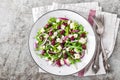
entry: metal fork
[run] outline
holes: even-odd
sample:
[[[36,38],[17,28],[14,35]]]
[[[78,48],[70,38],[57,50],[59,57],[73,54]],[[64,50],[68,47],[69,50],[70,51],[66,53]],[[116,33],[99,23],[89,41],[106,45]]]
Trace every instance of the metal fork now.
[[[97,73],[100,67],[99,66],[99,57],[101,45],[100,46],[101,39],[97,33],[98,31],[98,29],[94,20],[95,25],[94,23],[93,27],[97,41],[96,52],[96,53],[93,64],[92,65],[92,70],[96,73]]]
[[[106,72],[109,72],[110,70],[110,66],[108,62],[107,55],[106,51],[105,51],[102,39],[104,31],[104,16],[100,15],[99,18],[100,16],[100,20],[99,20],[95,17],[94,16],[93,20],[97,26],[97,35],[98,33],[101,40],[100,42],[102,51],[103,59],[104,65]]]

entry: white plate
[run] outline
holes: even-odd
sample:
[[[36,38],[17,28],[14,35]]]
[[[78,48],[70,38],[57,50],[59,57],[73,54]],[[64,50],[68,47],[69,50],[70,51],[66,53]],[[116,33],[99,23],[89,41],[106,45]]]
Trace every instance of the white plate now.
[[[36,22],[33,26],[33,27],[30,34],[29,41],[29,46],[31,54],[34,60],[39,66],[42,69],[47,72],[57,75],[69,75],[75,73],[76,73],[81,70],[88,65],[88,64],[92,58],[94,54],[96,46],[96,40],[94,32],[91,25],[88,22],[88,21],[77,13],[70,10],[65,10],[61,9],[63,10],[57,10],[51,11],[41,16]],[[34,38],[36,35],[38,30],[47,23],[47,20],[51,17],[66,17],[74,21],[74,20],[83,25],[85,29],[88,33],[88,39],[87,48],[87,52],[83,58],[82,61],[76,64],[76,67],[72,65],[70,66],[63,66],[61,67],[53,66],[49,64],[48,63],[48,62],[44,60],[37,56],[36,51],[35,53],[34,46],[35,38]],[[76,68],[77,66],[77,70]]]

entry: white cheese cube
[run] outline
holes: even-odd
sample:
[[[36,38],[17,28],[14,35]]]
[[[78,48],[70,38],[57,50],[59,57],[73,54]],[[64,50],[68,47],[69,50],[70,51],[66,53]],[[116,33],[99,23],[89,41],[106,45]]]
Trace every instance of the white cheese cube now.
[[[65,27],[64,25],[63,25],[61,25],[61,29],[63,29],[64,31]]]
[[[60,61],[61,65],[64,65],[64,60],[62,58]]]
[[[57,38],[56,41],[62,43],[62,40],[59,38]]]
[[[79,42],[83,44],[87,43],[86,42],[86,38],[80,38]]]
[[[56,37],[54,35],[50,37],[52,38],[52,39]]]
[[[70,29],[73,29],[74,27],[74,23],[70,23]]]
[[[74,34],[74,37],[77,38],[78,36],[78,34]]]
[[[66,48],[66,51],[69,51],[69,48]]]
[[[73,37],[71,36],[73,35],[69,35],[69,38]]]
[[[56,48],[59,50],[63,49],[62,48],[60,45]]]
[[[63,34],[61,38],[64,39],[64,38]]]
[[[67,23],[70,24],[71,22],[69,19]]]
[[[60,22],[60,20],[58,19],[56,19],[56,22]]]
[[[66,60],[65,58],[65,62],[68,66],[70,64],[70,60],[67,58]]]
[[[75,59],[80,59],[80,54],[74,54]]]
[[[57,32],[54,32],[54,36],[57,36]]]

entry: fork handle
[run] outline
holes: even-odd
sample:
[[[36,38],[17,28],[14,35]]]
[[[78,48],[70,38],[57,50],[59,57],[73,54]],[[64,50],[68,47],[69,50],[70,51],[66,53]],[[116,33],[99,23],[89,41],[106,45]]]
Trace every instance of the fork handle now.
[[[101,39],[101,45],[103,57],[103,61],[104,65],[106,71],[109,72],[110,70],[110,64],[108,62],[107,54],[105,50],[103,45],[103,41]]]
[[[98,34],[97,37],[97,47],[96,51],[97,49],[96,54],[93,65],[92,66],[93,71],[96,73],[97,73],[100,67],[99,66],[99,57],[101,45],[100,42],[101,40]]]

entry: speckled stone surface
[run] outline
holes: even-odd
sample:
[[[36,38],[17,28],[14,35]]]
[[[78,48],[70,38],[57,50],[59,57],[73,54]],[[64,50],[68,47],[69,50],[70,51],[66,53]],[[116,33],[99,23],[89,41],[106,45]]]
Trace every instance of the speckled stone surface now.
[[[36,7],[51,4],[53,1],[63,3],[70,3],[94,1],[98,1],[103,8],[103,10],[108,12],[117,13],[119,18],[120,16],[120,0],[83,0],[85,1],[77,0],[0,0],[0,80],[120,80],[120,28],[119,30],[115,48],[113,54],[110,59],[111,71],[109,74],[96,76],[85,77],[81,78],[73,76],[57,76],[49,74],[41,73],[38,72],[38,67],[33,60],[30,54],[28,47],[28,36],[32,27],[33,23],[32,13],[31,9],[34,7]]]

